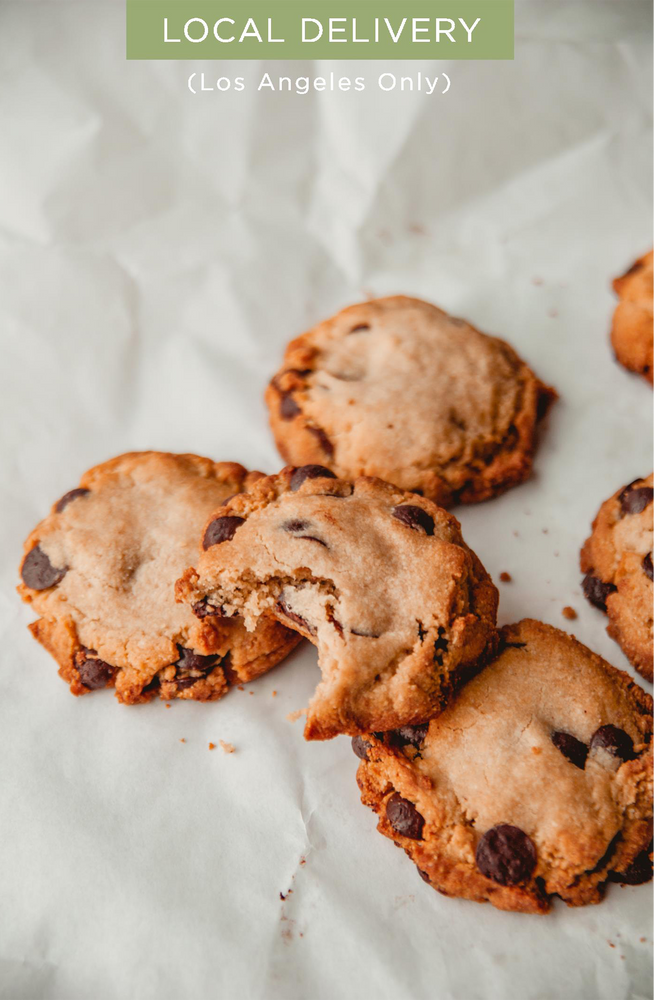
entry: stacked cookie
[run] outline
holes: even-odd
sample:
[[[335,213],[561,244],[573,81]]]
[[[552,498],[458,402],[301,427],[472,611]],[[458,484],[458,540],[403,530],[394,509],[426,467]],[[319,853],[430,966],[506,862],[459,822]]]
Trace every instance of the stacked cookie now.
[[[267,392],[272,428],[288,467],[274,477],[194,456],[145,452],[121,456],[84,474],[79,486],[59,500],[26,541],[19,591],[40,616],[30,630],[54,656],[74,695],[109,685],[125,705],[154,697],[216,701],[235,684],[254,679],[281,661],[304,636],[317,647],[321,680],[307,710],[305,738],[320,741],[343,733],[353,737],[363,801],[379,814],[379,830],[405,849],[426,881],[442,892],[525,912],[543,912],[555,893],[573,905],[598,901],[606,880],[645,881],[651,872],[651,700],[635,683],[564,633],[530,620],[497,632],[497,590],[445,505],[489,499],[530,476],[539,422],[556,396],[507,345],[419,300],[395,296],[348,309],[292,343]],[[614,635],[631,590],[632,550],[646,545],[652,483],[634,484],[626,506],[636,508],[649,488],[637,531],[611,524],[612,563],[589,552],[589,587],[613,587],[606,599]]]

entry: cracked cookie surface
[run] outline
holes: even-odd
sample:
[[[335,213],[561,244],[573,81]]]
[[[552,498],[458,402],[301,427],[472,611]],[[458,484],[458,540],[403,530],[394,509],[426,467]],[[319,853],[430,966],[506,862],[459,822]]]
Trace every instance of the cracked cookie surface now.
[[[582,548],[580,564],[584,574],[583,589],[588,600],[609,617],[608,633],[619,644],[633,666],[647,679],[651,681],[653,672],[653,569],[652,558],[654,505],[654,476],[636,480],[621,489],[603,503],[592,525],[592,532]]]
[[[253,634],[247,631],[242,621],[221,619],[176,603],[173,584],[195,555],[200,530],[211,510],[252,483],[262,474],[248,472],[237,463],[219,463],[197,456],[147,452],[122,455],[84,473],[79,487],[64,495],[26,540],[19,592],[41,618],[29,627],[35,637],[57,659],[61,674],[75,695],[112,685],[120,702],[131,704],[149,700],[155,693],[166,699],[214,700],[225,694],[231,683],[247,682],[269,669],[297,644],[298,636],[267,615]]]
[[[419,299],[396,296],[353,305],[288,344],[283,365],[265,393],[274,437],[283,459],[294,464],[319,463],[345,478],[377,476],[406,490],[418,492],[442,505],[486,500],[527,479],[531,473],[538,423],[557,394],[540,382],[509,345]]]
[[[653,312],[653,251],[638,259],[624,275],[614,280],[613,286],[620,299],[614,313],[611,335],[611,341],[617,360],[627,369],[643,376],[652,384],[653,380],[653,339],[654,335]]]
[[[361,761],[357,775],[363,802],[379,814],[378,830],[406,851],[424,880],[443,894],[482,902],[487,900],[500,909],[531,913],[545,913],[555,893],[571,906],[600,902],[606,880],[634,884],[651,879],[652,748],[652,699],[629,678],[565,633],[532,619],[502,629],[503,647],[498,656],[464,687],[453,704],[427,725],[354,738],[352,747]]]
[[[177,584],[178,598],[192,605],[205,603],[226,615],[241,614],[249,628],[254,628],[262,615],[271,613],[317,645],[322,679],[309,705],[305,733],[307,739],[323,739],[423,721],[442,708],[465,677],[476,670],[494,647],[497,591],[476,556],[465,545],[456,519],[430,501],[372,478],[360,478],[352,484],[335,478],[327,468],[314,465],[285,469],[277,476],[259,480],[245,493],[232,499],[207,522],[198,561]]]

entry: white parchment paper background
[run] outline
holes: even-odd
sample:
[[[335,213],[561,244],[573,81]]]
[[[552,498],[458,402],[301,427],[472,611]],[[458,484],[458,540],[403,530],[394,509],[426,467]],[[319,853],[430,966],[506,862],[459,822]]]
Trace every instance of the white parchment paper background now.
[[[267,429],[261,392],[289,337],[366,293],[420,294],[510,340],[559,393],[531,483],[490,504],[458,511],[467,538],[494,576],[507,569],[514,580],[501,588],[501,621],[532,615],[568,629],[620,667],[627,663],[581,595],[577,554],[598,504],[618,486],[651,470],[650,389],[614,364],[606,339],[614,301],[608,283],[651,244],[651,28],[647,2],[517,3],[516,59],[514,63],[390,64],[223,64],[221,72],[246,77],[246,93],[190,95],[187,63],[125,63],[123,3],[0,2],[0,419],[2,483],[0,637],[0,996],[51,1000],[373,1000],[614,1000],[651,997],[651,895],[649,887],[611,889],[604,905],[575,911],[556,904],[550,917],[523,917],[441,897],[424,885],[405,856],[375,832],[375,819],[359,804],[349,739],[308,746],[286,714],[305,705],[319,673],[308,646],[263,680],[215,705],[120,707],[107,691],[75,701],[25,627],[31,616],[13,593],[22,538],[88,466],[128,449],[189,450],[275,472],[280,465]],[[344,73],[367,77],[365,94],[256,94],[263,70],[276,74]],[[380,94],[375,81],[382,70],[439,72],[452,76],[449,95]],[[221,738],[236,745],[232,757],[207,748]],[[568,603],[579,611],[576,623],[560,617]],[[217,75],[216,63],[195,66]]]

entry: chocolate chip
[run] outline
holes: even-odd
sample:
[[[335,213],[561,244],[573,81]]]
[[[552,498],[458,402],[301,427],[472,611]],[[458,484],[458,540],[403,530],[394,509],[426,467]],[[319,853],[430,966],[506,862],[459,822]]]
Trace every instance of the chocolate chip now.
[[[423,881],[427,883],[427,884],[431,884],[431,881],[427,873],[423,870],[416,866],[417,868],[418,873]]]
[[[299,538],[316,542],[324,547],[328,547],[327,543],[315,536],[303,533],[312,527],[309,521],[298,519],[293,519],[285,522],[281,525],[282,529]]]
[[[337,478],[332,471],[320,465],[311,464],[295,469],[291,477],[290,485],[291,491],[297,491],[300,487],[307,479],[324,478],[336,479]]]
[[[582,582],[582,589],[587,599],[596,607],[605,612],[606,612],[606,601],[609,595],[618,589],[613,583],[605,582],[589,573],[587,573]]]
[[[197,681],[201,679],[200,677],[193,676],[189,676],[175,677],[175,683],[178,690],[184,690],[194,685]]]
[[[615,726],[609,724],[599,727],[591,738],[590,751],[604,750],[612,756],[623,761],[632,760],[634,756],[632,739],[625,731]]]
[[[361,323],[352,328],[349,332],[351,334],[366,331],[370,329],[370,325],[365,323]]]
[[[434,520],[423,508],[410,505],[401,505],[394,508],[392,512],[393,517],[394,517],[409,527],[416,530],[423,530],[425,534],[431,536],[434,532]]]
[[[386,803],[386,815],[395,832],[405,837],[417,840],[421,840],[424,823],[424,819],[419,813],[413,803],[405,799],[395,792]]]
[[[642,568],[647,577],[652,581],[654,580],[653,573],[654,569],[652,559],[652,553],[648,553],[642,560]]]
[[[308,426],[307,430],[311,432],[316,438],[320,446],[327,456],[333,456],[334,448],[332,443],[325,432],[322,428]]]
[[[536,864],[536,851],[532,840],[520,828],[507,824],[499,824],[487,831],[478,844],[476,854],[476,864],[482,874],[501,885],[515,885],[528,879],[532,874]]]
[[[356,736],[352,738],[352,749],[356,756],[361,759],[367,761],[369,760],[367,751],[371,748],[371,744],[367,742],[360,736]]]
[[[84,656],[76,661],[77,668],[81,681],[85,687],[94,690],[106,687],[113,677],[114,668],[101,659],[95,658],[87,658]]]
[[[421,748],[428,733],[429,723],[419,725],[402,727],[392,732],[391,737],[393,743],[405,746],[409,744],[417,749]]]
[[[283,600],[279,600],[276,606],[278,611],[279,611],[287,618],[306,630],[312,635],[316,635],[316,629],[305,620],[302,616],[291,610]]]
[[[620,503],[622,516],[633,515],[640,513],[654,500],[654,489],[650,487],[635,487],[637,480],[623,489],[618,498]]]
[[[572,735],[562,731],[555,731],[551,733],[551,740],[555,747],[572,763],[580,769],[584,769],[588,752],[588,747],[582,742]]]
[[[215,519],[211,522],[206,530],[203,541],[203,548],[206,550],[215,545],[232,539],[236,531],[245,521],[245,519],[237,516],[224,516]]]
[[[210,604],[207,599],[203,599],[203,600],[192,605],[192,610],[195,616],[200,619],[203,619],[209,616],[223,617],[223,608]]]
[[[650,855],[650,851],[641,851],[634,859],[623,872],[609,872],[608,877],[608,881],[629,885],[638,885],[643,884],[651,880],[653,875],[652,860]]]
[[[55,507],[56,512],[60,513],[74,500],[90,493],[90,490],[85,488],[76,488],[66,493],[57,503]]]
[[[445,628],[439,625],[438,632],[438,638],[435,640],[434,645],[433,658],[435,663],[441,667],[443,664],[444,654],[449,650],[449,644],[447,638],[445,638]]]
[[[285,420],[291,420],[301,412],[300,408],[293,397],[291,393],[285,393],[282,397],[280,405],[280,415]]]
[[[41,591],[54,586],[60,582],[66,574],[68,567],[60,568],[54,567],[41,547],[37,544],[27,555],[22,563],[21,576],[26,586],[34,590]]]
[[[206,674],[215,663],[217,659],[217,655],[201,655],[190,649],[178,645],[177,648],[180,654],[179,658],[175,664],[178,670],[192,672],[190,671],[200,672]]]

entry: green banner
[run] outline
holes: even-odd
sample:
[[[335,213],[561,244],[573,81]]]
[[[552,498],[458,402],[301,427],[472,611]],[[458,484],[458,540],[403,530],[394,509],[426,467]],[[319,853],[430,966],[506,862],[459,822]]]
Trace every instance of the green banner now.
[[[514,0],[250,0],[126,0],[127,59],[304,59],[513,59],[514,50]]]

